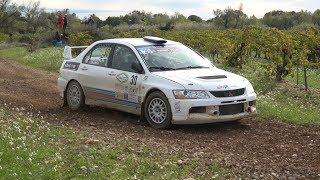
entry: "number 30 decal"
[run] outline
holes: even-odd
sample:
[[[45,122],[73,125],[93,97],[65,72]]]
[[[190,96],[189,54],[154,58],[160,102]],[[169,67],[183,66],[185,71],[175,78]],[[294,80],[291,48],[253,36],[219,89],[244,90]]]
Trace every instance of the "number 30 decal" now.
[[[131,79],[130,85],[136,85],[138,77],[139,76],[133,75],[132,74]]]

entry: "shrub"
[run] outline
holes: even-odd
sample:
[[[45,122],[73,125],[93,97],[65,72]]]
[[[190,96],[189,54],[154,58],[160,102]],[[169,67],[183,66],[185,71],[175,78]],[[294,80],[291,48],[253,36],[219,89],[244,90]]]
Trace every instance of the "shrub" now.
[[[8,41],[9,37],[8,35],[1,33],[0,34],[0,43],[4,43],[4,42]]]
[[[92,43],[93,41],[93,37],[87,32],[78,32],[80,33],[71,34],[69,40],[70,45],[75,45],[79,46],[84,45],[88,45]]]

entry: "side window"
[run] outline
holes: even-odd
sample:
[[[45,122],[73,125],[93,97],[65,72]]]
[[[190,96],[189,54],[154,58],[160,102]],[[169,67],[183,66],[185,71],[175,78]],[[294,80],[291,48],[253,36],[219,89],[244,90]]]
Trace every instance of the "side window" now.
[[[119,45],[117,45],[114,50],[112,61],[111,68],[126,71],[131,72],[138,73],[137,70],[135,70],[132,68],[133,64],[137,67],[137,66],[141,68],[142,70],[142,67],[135,54],[130,48],[125,46]]]
[[[112,48],[111,45],[105,44],[101,44],[96,46],[84,57],[83,63],[92,65],[106,67],[109,59],[110,59],[111,52]]]

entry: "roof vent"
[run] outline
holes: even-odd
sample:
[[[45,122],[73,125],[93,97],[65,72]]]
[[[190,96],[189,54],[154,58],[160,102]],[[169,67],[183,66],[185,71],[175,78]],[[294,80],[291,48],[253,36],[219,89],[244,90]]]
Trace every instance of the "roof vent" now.
[[[167,42],[167,40],[157,37],[149,36],[145,36],[143,39],[146,41],[154,43],[163,44]]]

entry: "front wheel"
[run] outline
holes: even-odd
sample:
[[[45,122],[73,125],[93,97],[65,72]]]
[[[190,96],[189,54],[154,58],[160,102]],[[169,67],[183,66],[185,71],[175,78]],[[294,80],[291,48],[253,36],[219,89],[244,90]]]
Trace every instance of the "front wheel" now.
[[[171,120],[172,122],[172,114],[170,105],[165,95],[161,92],[156,91],[152,93],[147,97],[144,109],[145,115],[147,120],[152,127],[159,129],[164,129],[168,128],[172,125]]]

